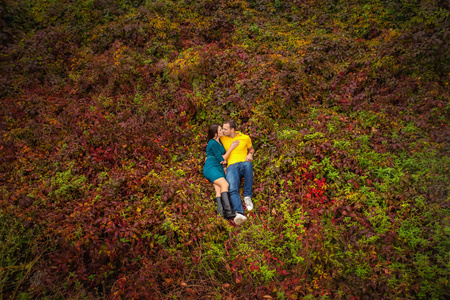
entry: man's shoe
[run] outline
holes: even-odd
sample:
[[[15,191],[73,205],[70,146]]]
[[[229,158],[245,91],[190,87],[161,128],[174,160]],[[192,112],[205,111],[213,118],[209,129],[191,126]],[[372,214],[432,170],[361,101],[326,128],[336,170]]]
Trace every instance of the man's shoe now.
[[[251,199],[252,198],[247,196],[243,198],[245,199],[244,200],[247,210],[250,211],[253,209],[253,204]]]
[[[245,216],[239,213],[236,213],[236,215],[234,219],[234,223],[239,226],[240,225],[244,223],[247,219]]]

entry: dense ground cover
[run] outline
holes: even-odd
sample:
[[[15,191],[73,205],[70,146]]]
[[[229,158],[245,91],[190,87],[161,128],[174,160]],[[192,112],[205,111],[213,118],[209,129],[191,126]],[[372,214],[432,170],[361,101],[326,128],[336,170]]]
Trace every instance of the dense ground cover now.
[[[449,7],[447,1],[421,1],[241,0],[231,1],[23,0],[17,1],[1,0],[0,119],[0,254],[0,292],[3,299],[189,299],[443,299],[449,296],[450,261],[449,176]],[[233,227],[214,213],[213,189],[202,176],[207,126],[231,118],[236,119],[244,132],[252,137],[255,149],[254,209],[243,227]]]

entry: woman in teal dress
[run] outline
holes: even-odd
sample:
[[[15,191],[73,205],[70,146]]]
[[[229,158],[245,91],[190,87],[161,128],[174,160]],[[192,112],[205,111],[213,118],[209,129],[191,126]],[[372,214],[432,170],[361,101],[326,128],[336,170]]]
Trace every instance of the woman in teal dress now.
[[[206,150],[207,157],[203,169],[203,174],[213,185],[215,190],[217,207],[218,213],[227,219],[234,218],[235,216],[232,210],[229,198],[228,191],[229,185],[225,178],[225,172],[222,164],[226,165],[226,161],[232,150],[236,148],[239,144],[239,141],[234,141],[227,152],[225,150],[219,138],[224,135],[223,134],[221,126],[213,123],[208,130],[208,142]]]

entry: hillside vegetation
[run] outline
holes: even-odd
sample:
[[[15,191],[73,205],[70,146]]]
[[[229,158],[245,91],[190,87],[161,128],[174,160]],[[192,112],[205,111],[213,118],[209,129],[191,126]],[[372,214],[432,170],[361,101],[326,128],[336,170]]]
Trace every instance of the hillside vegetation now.
[[[449,131],[450,18],[448,1],[428,0],[233,0],[0,0],[0,100],[0,299],[443,299],[450,296]],[[255,149],[254,210],[248,214],[248,221],[241,227],[233,226],[215,214],[214,189],[202,175],[208,126],[235,118],[243,132],[251,136]]]

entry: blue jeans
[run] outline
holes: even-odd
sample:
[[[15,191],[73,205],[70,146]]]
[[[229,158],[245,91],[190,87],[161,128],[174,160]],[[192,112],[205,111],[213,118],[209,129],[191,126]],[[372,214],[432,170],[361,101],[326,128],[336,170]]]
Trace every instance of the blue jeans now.
[[[232,204],[233,208],[233,212],[238,212],[244,214],[242,202],[239,193],[240,183],[243,176],[244,178],[244,197],[248,196],[252,197],[253,171],[253,167],[251,162],[246,161],[232,164],[227,169],[226,179],[229,184],[229,190],[230,200]]]

